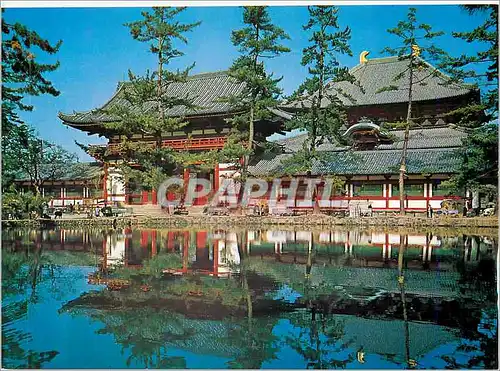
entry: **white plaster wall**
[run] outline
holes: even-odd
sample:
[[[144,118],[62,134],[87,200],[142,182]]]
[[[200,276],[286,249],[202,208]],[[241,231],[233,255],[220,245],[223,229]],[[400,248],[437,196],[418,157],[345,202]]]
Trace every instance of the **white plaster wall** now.
[[[399,200],[389,200],[389,208],[399,208]]]
[[[385,239],[386,235],[383,233],[372,233],[371,238],[372,243],[375,244],[383,244],[385,243]]]
[[[125,192],[125,185],[120,173],[119,169],[112,167],[111,166],[108,170],[107,186],[108,194],[112,195],[117,194],[124,194]]]
[[[319,237],[319,241],[322,242],[330,242],[330,233],[328,232],[320,232]]]
[[[430,204],[433,209],[439,209],[441,208],[441,204],[442,200],[430,200]]]
[[[384,200],[370,200],[371,203],[373,208],[385,208],[386,206],[386,201]]]
[[[266,234],[266,240],[270,242],[286,242],[287,240],[286,232],[284,231],[267,231]]]
[[[400,241],[400,235],[398,234],[389,234],[389,242],[390,244],[394,244],[399,245]]]
[[[408,200],[408,208],[415,208],[426,209],[427,205],[425,200]]]
[[[107,241],[106,249],[108,265],[111,265],[119,263],[123,261],[125,254],[125,239],[118,239],[116,235],[113,236],[107,236]]]
[[[424,235],[408,235],[408,244],[413,245],[418,245],[425,246],[426,244],[426,236]]]
[[[310,241],[312,236],[312,234],[311,232],[303,231],[297,231],[296,235],[296,239],[299,241]]]
[[[347,232],[341,231],[335,231],[333,234],[333,242],[339,243],[346,242],[347,240]]]

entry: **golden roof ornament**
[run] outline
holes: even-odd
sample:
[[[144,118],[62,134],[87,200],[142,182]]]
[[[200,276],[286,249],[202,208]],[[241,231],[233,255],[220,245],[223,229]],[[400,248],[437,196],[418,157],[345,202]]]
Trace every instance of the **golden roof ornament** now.
[[[417,57],[420,55],[421,50],[419,46],[415,44],[411,46],[412,50],[412,56]]]
[[[368,51],[362,51],[360,54],[359,58],[360,62],[360,64],[363,64],[367,62],[368,61],[367,56],[371,53]]]

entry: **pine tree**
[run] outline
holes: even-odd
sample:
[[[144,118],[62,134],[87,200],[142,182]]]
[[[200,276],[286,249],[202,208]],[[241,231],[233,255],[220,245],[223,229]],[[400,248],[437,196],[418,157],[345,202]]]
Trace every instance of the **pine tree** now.
[[[39,138],[34,129],[22,123],[12,131],[10,135],[14,139],[3,144],[4,156],[3,161],[9,164],[8,169],[3,169],[2,177],[25,177],[29,180],[36,196],[40,196],[42,192],[42,188],[47,181],[52,180],[60,179],[67,175],[68,170],[68,166],[76,161],[76,156],[59,146]],[[15,169],[15,172],[10,172],[9,169]]]
[[[398,85],[392,85],[381,88],[378,92],[386,91],[403,90],[408,91],[407,100],[408,98],[407,115],[404,124],[405,131],[399,173],[399,185],[400,211],[401,215],[405,215],[405,208],[404,204],[405,198],[404,181],[406,174],[406,162],[410,127],[414,125],[412,93],[416,85],[425,86],[425,81],[432,76],[438,76],[441,72],[435,68],[430,68],[424,60],[431,61],[442,61],[446,54],[445,52],[434,44],[434,39],[444,34],[441,32],[434,32],[431,26],[427,24],[418,22],[415,8],[409,8],[406,19],[398,22],[396,27],[386,30],[391,34],[397,36],[401,42],[400,46],[393,48],[387,47],[382,51],[391,55],[396,55],[399,59],[407,62],[407,68],[393,78],[394,82],[402,80],[408,82]]]
[[[121,167],[127,178],[135,177],[143,183],[147,188],[155,188],[168,176],[172,174],[178,165],[184,161],[183,154],[177,153],[170,148],[162,147],[162,133],[181,129],[188,124],[184,118],[168,116],[164,113],[175,107],[195,108],[191,96],[179,97],[168,93],[168,89],[173,83],[185,83],[194,64],[181,71],[173,71],[166,69],[174,59],[181,57],[185,54],[177,47],[176,43],[187,43],[186,33],[198,26],[202,22],[188,23],[181,23],[175,19],[186,7],[155,7],[150,11],[142,12],[143,19],[125,24],[129,29],[131,34],[134,39],[148,44],[150,52],[156,56],[157,69],[152,74],[148,71],[140,77],[129,70],[129,82],[125,83],[123,91],[124,104],[106,108],[106,113],[118,119],[106,124],[106,127],[123,135],[127,138],[121,144],[119,151],[126,161]],[[154,144],[150,146],[131,141],[132,135],[140,133],[154,137]],[[130,166],[131,163],[141,166],[139,170]],[[112,155],[113,151],[108,151],[107,155]]]
[[[238,49],[241,54],[234,62],[230,70],[230,75],[240,82],[246,83],[242,93],[237,96],[228,97],[233,106],[245,112],[233,118],[232,123],[235,129],[237,141],[231,141],[232,148],[230,152],[234,154],[238,152],[244,154],[244,161],[242,175],[243,180],[247,175],[247,167],[249,158],[255,146],[254,123],[259,120],[270,118],[272,113],[267,109],[276,105],[281,89],[277,86],[281,78],[274,78],[272,73],[267,73],[263,59],[274,58],[291,50],[279,43],[290,38],[283,30],[272,23],[266,7],[256,6],[248,6],[243,8],[243,21],[246,26],[242,29],[233,31],[231,37],[231,41]],[[245,143],[241,151],[236,151],[237,143]],[[241,137],[246,134],[246,140]]]
[[[473,55],[463,54],[457,57],[448,56],[442,63],[440,67],[452,77],[452,82],[467,81],[483,91],[481,103],[474,102],[458,109],[448,113],[449,116],[458,117],[458,122],[461,126],[476,127],[484,123],[498,118],[498,35],[498,5],[462,5],[463,9],[471,14],[480,13],[487,13],[487,20],[470,31],[464,32],[452,32],[453,36],[464,40],[468,43],[476,45],[480,51]]]
[[[349,72],[348,67],[341,67],[337,56],[345,54],[352,56],[352,52],[348,43],[351,31],[348,27],[341,29],[338,22],[338,8],[334,6],[309,6],[308,10],[310,19],[303,29],[311,33],[309,40],[310,44],[304,49],[301,64],[308,67],[309,76],[292,96],[290,100],[298,102],[295,105],[298,110],[293,120],[287,124],[289,129],[306,129],[308,137],[304,144],[303,152],[293,157],[289,165],[296,171],[298,166],[305,170],[310,170],[313,160],[317,158],[316,148],[328,139],[340,140],[339,131],[347,116],[342,99],[349,96],[340,90],[327,89],[326,84],[344,81],[354,82],[354,78]]]
[[[33,49],[38,49],[42,52],[52,55],[57,53],[63,41],[52,44],[47,40],[43,39],[37,32],[30,30],[20,23],[8,23],[3,16],[2,24],[2,137],[6,137],[11,129],[22,122],[19,116],[19,111],[32,111],[34,107],[23,101],[26,96],[38,96],[46,93],[57,97],[60,93],[46,77],[46,73],[56,70],[60,66],[59,62],[48,64],[39,63],[39,54]]]
[[[2,133],[2,186],[4,190],[11,186],[15,176],[20,170],[19,165],[15,160],[18,156],[19,150],[24,144],[19,142],[24,130],[23,121],[19,116],[20,111],[32,111],[34,107],[23,100],[28,96],[38,96],[46,94],[58,97],[60,93],[47,78],[46,74],[56,70],[59,66],[59,62],[51,64],[39,63],[39,58],[42,53],[53,55],[57,53],[63,41],[53,44],[43,38],[36,32],[29,29],[21,23],[9,23],[3,16],[2,21]]]
[[[498,119],[498,5],[463,5],[463,9],[471,14],[480,13],[486,13],[487,17],[483,23],[467,32],[454,32],[453,36],[475,45],[481,50],[473,55],[463,54],[457,57],[448,57],[443,62],[441,67],[452,77],[452,81],[460,81],[464,80],[482,90],[481,103],[474,102],[450,112],[448,116],[457,117],[460,125],[475,128],[463,143],[462,162],[458,173],[450,179],[449,185],[455,192],[467,189],[480,192],[488,195],[494,199],[498,199],[498,124],[492,121]]]

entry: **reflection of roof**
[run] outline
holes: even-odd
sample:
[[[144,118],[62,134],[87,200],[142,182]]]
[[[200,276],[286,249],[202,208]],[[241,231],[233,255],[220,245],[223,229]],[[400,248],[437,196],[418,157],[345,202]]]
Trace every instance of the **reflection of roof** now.
[[[206,73],[190,76],[185,83],[172,83],[167,89],[167,95],[180,98],[191,98],[196,108],[192,109],[182,106],[176,106],[165,111],[167,116],[175,117],[180,116],[194,116],[226,113],[234,111],[231,107],[230,103],[218,101],[223,97],[227,97],[241,93],[244,87],[243,83],[238,82],[229,76],[227,72],[223,72]],[[96,109],[91,111],[69,114],[59,113],[59,117],[66,123],[75,127],[114,121],[114,118]],[[128,106],[131,104],[124,97],[124,93],[129,83],[121,83],[115,95],[100,109],[109,109],[115,106]],[[150,102],[145,109],[150,109],[154,107],[154,102]]]
[[[397,279],[397,269],[377,268],[350,267],[346,266],[340,267],[333,267],[313,265],[310,278],[312,284],[316,286],[325,286],[332,287],[339,286],[362,287],[366,289],[377,289],[390,292],[399,292],[400,288]],[[428,271],[406,270],[405,275],[405,291],[409,294],[429,295],[435,297],[452,297],[459,294],[458,281],[460,277],[459,273],[450,271]],[[263,261],[259,257],[249,259],[252,269],[262,274],[268,275],[280,282],[290,284],[294,282],[303,282],[305,271],[304,266]],[[300,290],[299,284],[295,289]]]
[[[234,357],[240,353],[240,349],[230,341],[228,340],[230,332],[237,326],[228,321],[227,322],[207,320],[197,320],[185,318],[180,321],[180,326],[173,326],[173,324],[169,324],[163,329],[165,333],[176,334],[191,333],[191,335],[186,337],[181,340],[171,340],[167,337],[165,339],[168,345],[173,348],[189,350],[191,352],[199,354],[208,354],[221,357],[230,358]]]
[[[354,340],[353,348],[360,349],[362,347],[366,357],[373,353],[382,354],[395,354],[398,361],[404,361],[406,352],[405,345],[405,340],[404,321],[392,319],[390,320],[380,320],[366,319],[353,316],[342,315],[334,316],[344,323],[344,340]],[[441,345],[458,339],[450,329],[432,324],[409,322],[409,347],[410,358],[414,359],[422,356]],[[374,340],[379,339],[383,341]]]

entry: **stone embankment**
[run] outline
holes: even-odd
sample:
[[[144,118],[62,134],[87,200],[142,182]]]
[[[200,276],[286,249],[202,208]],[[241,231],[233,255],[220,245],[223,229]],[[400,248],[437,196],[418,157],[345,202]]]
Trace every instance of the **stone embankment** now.
[[[74,218],[51,220],[8,220],[2,221],[2,227],[27,226],[44,226],[49,227],[53,226],[70,227],[101,227],[105,226],[114,227],[132,226],[139,227],[194,227],[209,226],[225,228],[230,227],[257,227],[286,226],[319,227],[334,226],[391,227],[419,228],[423,227],[432,228],[441,227],[464,228],[468,227],[481,228],[498,228],[498,217],[473,217],[469,218],[440,216],[432,218],[413,216],[376,216],[370,217],[342,218],[318,214],[311,214],[302,216],[285,216],[277,217],[265,216],[261,217],[255,216],[240,216],[236,215],[226,216],[209,216],[205,215],[187,216],[169,216],[161,217],[133,216],[113,218]]]

